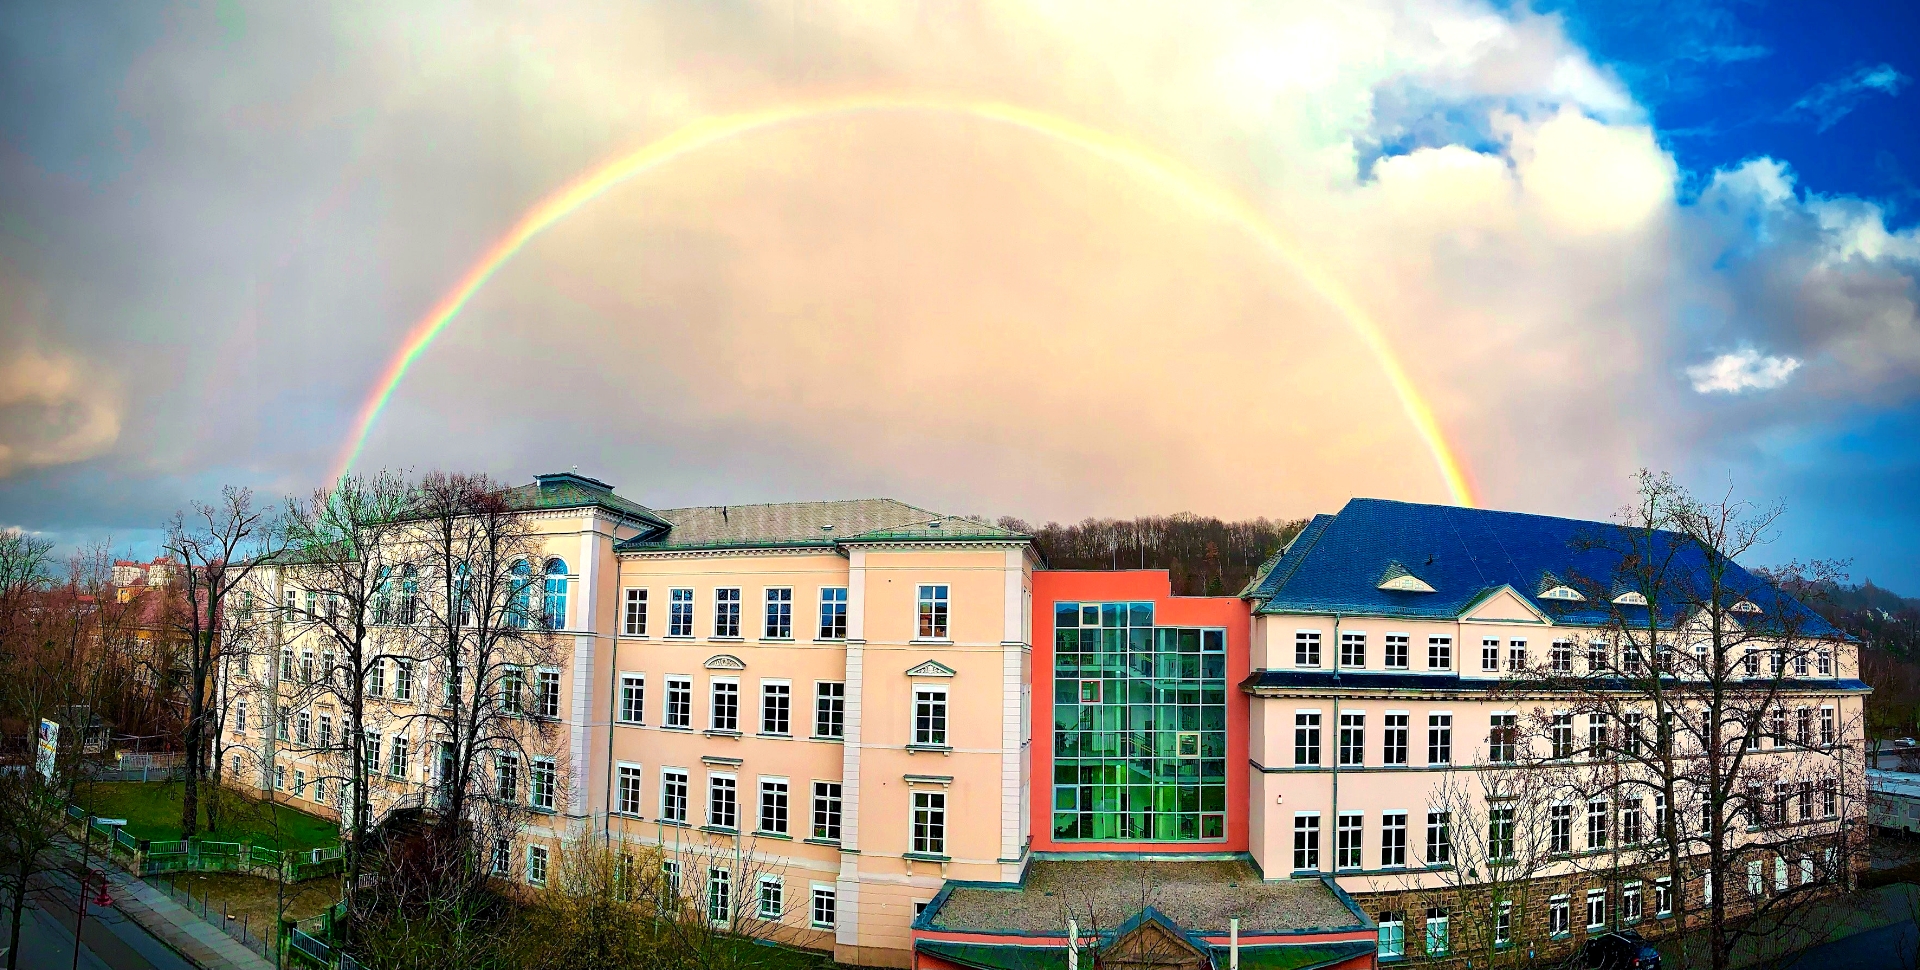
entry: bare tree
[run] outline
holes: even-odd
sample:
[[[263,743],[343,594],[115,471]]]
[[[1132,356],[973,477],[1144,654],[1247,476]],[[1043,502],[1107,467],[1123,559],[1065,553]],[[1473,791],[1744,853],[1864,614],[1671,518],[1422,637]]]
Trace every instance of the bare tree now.
[[[194,838],[200,827],[200,784],[207,776],[219,724],[214,716],[221,618],[230,594],[244,584],[250,572],[280,548],[273,523],[265,510],[255,507],[251,490],[228,486],[217,504],[194,503],[190,511],[177,512],[167,525],[166,549],[181,560],[181,586],[185,603],[178,620],[185,637],[185,719],[183,737],[185,771],[181,821],[183,838]]]

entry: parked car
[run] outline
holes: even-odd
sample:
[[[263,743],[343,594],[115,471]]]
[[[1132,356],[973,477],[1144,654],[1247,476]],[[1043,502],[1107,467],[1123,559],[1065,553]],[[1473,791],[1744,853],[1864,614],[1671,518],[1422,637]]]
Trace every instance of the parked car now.
[[[1619,930],[1591,937],[1580,951],[1579,965],[1587,970],[1660,970],[1661,960],[1660,954],[1636,932],[1631,930]]]
[[[1902,747],[1912,747],[1916,746],[1916,739],[1910,737],[1894,739],[1894,745]]]

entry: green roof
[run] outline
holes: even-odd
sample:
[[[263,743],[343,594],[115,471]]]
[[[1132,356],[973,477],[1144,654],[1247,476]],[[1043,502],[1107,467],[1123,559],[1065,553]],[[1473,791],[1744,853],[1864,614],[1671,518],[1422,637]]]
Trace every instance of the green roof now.
[[[669,525],[656,512],[640,504],[614,494],[612,485],[575,473],[565,472],[539,475],[533,484],[508,488],[501,494],[513,507],[531,511],[583,507],[599,507],[661,528]]]
[[[832,548],[851,542],[915,541],[1027,541],[1027,535],[968,518],[945,515],[889,499],[851,500],[695,507],[652,511],[669,526],[666,530],[622,541],[616,548],[622,552],[771,548]]]
[[[931,940],[920,940],[917,950],[975,970],[1063,970],[1067,965],[1065,946],[1060,944],[1037,946],[1002,945]],[[1310,970],[1335,964],[1374,951],[1375,943],[1368,941],[1281,945],[1241,945],[1240,964],[1242,970]],[[1211,947],[1215,965],[1225,968],[1229,961],[1227,947]],[[1089,963],[1083,953],[1082,965]]]

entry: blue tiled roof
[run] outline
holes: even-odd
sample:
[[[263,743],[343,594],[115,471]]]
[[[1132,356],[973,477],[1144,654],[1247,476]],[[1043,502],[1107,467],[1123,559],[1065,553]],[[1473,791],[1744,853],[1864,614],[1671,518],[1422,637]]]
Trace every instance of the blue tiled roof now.
[[[1318,515],[1247,593],[1261,613],[1330,613],[1439,619],[1456,618],[1479,600],[1505,586],[1558,623],[1601,626],[1623,609],[1607,603],[1628,572],[1621,567],[1629,550],[1645,549],[1647,535],[1613,524],[1517,513],[1356,497],[1335,515]],[[1738,617],[1745,623],[1780,623],[1786,619],[1803,635],[1835,636],[1839,633],[1807,608],[1739,566],[1731,564],[1724,583],[1732,594],[1753,601],[1763,613]],[[1676,586],[1690,581],[1705,588],[1702,551],[1672,533],[1657,533],[1653,541],[1674,565],[1666,567]],[[1432,587],[1433,593],[1378,589],[1388,572],[1409,574]],[[1548,575],[1588,596],[1586,601],[1543,600]]]
[[[1263,669],[1254,671],[1239,685],[1243,689],[1284,689],[1404,691],[1431,694],[1487,695],[1499,690],[1523,689],[1528,692],[1555,690],[1585,693],[1600,691],[1638,691],[1644,689],[1644,681],[1609,678],[1586,678],[1561,685],[1532,681],[1464,678],[1456,674],[1400,673],[1349,669],[1336,672],[1328,670]],[[1870,689],[1859,679],[1822,679],[1788,678],[1765,683],[1782,691],[1803,691],[1865,693]]]

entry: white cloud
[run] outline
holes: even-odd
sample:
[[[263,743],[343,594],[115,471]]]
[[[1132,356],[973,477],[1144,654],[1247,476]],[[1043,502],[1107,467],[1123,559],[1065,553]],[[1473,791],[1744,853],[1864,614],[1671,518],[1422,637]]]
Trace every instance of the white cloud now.
[[[1814,118],[1819,131],[1826,131],[1850,113],[1870,94],[1896,95],[1911,79],[1889,64],[1883,63],[1875,66],[1862,67],[1846,76],[1825,82],[1812,88],[1789,109],[1789,114]]]
[[[1685,370],[1695,392],[1703,394],[1720,393],[1739,394],[1749,390],[1769,390],[1782,386],[1802,364],[1800,360],[1790,357],[1764,356],[1753,347],[1743,347],[1733,352],[1723,354],[1705,363],[1689,367]]]

